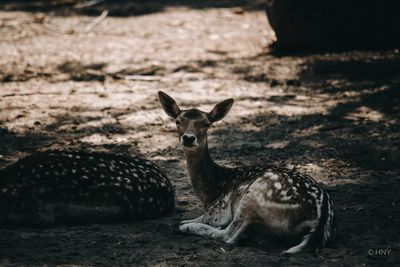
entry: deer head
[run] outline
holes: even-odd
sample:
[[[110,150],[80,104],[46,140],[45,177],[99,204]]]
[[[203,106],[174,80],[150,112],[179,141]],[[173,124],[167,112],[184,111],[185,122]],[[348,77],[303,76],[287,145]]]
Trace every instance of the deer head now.
[[[208,145],[207,144],[207,132],[209,128],[213,123],[222,119],[226,116],[233,104],[234,100],[231,98],[218,103],[210,112],[206,112],[196,109],[181,110],[174,99],[165,93],[160,91],[158,94],[161,104],[166,114],[175,119],[180,143],[184,148],[186,152],[193,151]]]

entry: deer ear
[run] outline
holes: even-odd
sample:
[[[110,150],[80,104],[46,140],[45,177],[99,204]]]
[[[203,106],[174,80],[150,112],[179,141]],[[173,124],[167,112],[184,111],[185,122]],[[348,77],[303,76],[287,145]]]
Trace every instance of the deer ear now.
[[[234,99],[230,98],[231,99],[227,99],[217,104],[208,114],[208,119],[211,121],[209,122],[214,122],[218,121],[222,119],[226,116],[233,104],[234,103]]]
[[[175,119],[176,118],[178,117],[181,112],[175,100],[171,97],[165,93],[161,91],[158,92],[159,99],[163,109],[166,113],[166,114]]]

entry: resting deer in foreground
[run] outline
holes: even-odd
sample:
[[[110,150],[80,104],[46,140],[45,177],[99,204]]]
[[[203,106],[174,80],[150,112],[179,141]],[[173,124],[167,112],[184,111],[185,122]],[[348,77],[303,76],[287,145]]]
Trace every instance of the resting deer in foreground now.
[[[28,226],[45,227],[57,224],[74,224],[84,222],[108,222],[126,220],[138,220],[157,217],[166,214],[174,208],[174,193],[170,181],[154,163],[139,157],[118,155],[100,152],[48,150],[44,152],[39,152],[22,159],[0,171],[0,226],[10,227],[19,226]]]
[[[208,152],[207,135],[208,128],[215,122],[224,118],[233,104],[234,99],[228,99],[219,103],[208,113],[197,109],[181,110],[173,98],[162,92],[159,92],[159,98],[164,111],[171,117],[175,119],[180,142],[183,146],[192,185],[195,193],[199,197],[207,212],[197,219],[182,221],[179,227],[180,231],[222,240],[230,244],[235,243],[248,226],[256,224],[261,225],[270,233],[280,236],[301,236],[302,238],[299,244],[284,251],[285,254],[297,253],[308,247],[323,247],[326,243],[334,238],[335,230],[334,206],[329,194],[313,179],[296,171],[268,166],[255,166],[239,168],[229,168],[220,166],[212,160]]]

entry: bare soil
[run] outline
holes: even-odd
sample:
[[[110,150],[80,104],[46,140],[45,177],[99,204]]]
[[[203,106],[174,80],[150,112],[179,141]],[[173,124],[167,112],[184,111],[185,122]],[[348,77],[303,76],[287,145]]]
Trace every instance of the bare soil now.
[[[274,51],[268,46],[274,41],[274,34],[267,22],[262,1],[197,1],[195,5],[188,1],[175,2],[165,1],[136,1],[127,6],[101,4],[92,8],[78,9],[73,1],[52,1],[53,5],[41,5],[39,1],[8,1],[0,5],[0,167],[4,167],[21,157],[39,149],[72,146],[140,154],[158,163],[168,175],[176,189],[177,203],[175,214],[161,219],[108,225],[61,226],[47,229],[28,229],[0,230],[0,266],[80,265],[85,266],[277,266],[281,265],[308,266],[400,265],[400,123],[400,50],[340,52],[290,55]],[[336,203],[339,229],[337,241],[321,251],[319,258],[308,252],[285,259],[279,256],[285,244],[256,245],[245,240],[234,247],[203,237],[182,235],[177,230],[178,221],[201,215],[202,207],[193,193],[174,129],[174,124],[162,111],[157,99],[157,90],[162,90],[173,96],[184,106],[210,110],[215,103],[232,96],[237,101],[226,119],[212,128],[209,139],[213,157],[222,164],[233,166],[269,163],[297,168],[314,177],[330,191]],[[97,26],[92,23],[105,7],[111,12]]]

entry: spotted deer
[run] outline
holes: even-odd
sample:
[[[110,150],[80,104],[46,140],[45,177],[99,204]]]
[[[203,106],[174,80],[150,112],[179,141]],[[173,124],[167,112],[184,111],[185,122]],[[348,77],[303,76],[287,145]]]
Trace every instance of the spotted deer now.
[[[27,226],[46,227],[58,224],[72,224],[94,222],[110,222],[128,220],[139,220],[163,216],[174,208],[174,192],[170,182],[157,165],[145,159],[135,156],[118,155],[101,152],[91,152],[80,150],[49,150],[42,152],[38,152],[22,159],[0,171],[0,226],[8,227],[19,226]]]
[[[212,160],[208,151],[207,132],[210,126],[215,122],[224,118],[233,104],[234,99],[227,99],[217,104],[209,113],[196,109],[181,110],[173,98],[163,92],[159,92],[159,99],[166,114],[175,119],[180,143],[183,147],[189,173],[194,191],[206,209],[206,213],[195,219],[182,221],[179,227],[180,231],[213,238],[221,240],[231,244],[235,243],[248,226],[257,224],[262,226],[267,232],[277,236],[299,236],[297,245],[285,250],[283,254],[291,254],[299,252],[306,248],[317,248],[322,247],[335,236],[335,222],[333,202],[328,193],[314,180],[310,177],[293,170],[268,166],[254,166],[238,168],[228,168],[219,165]]]

